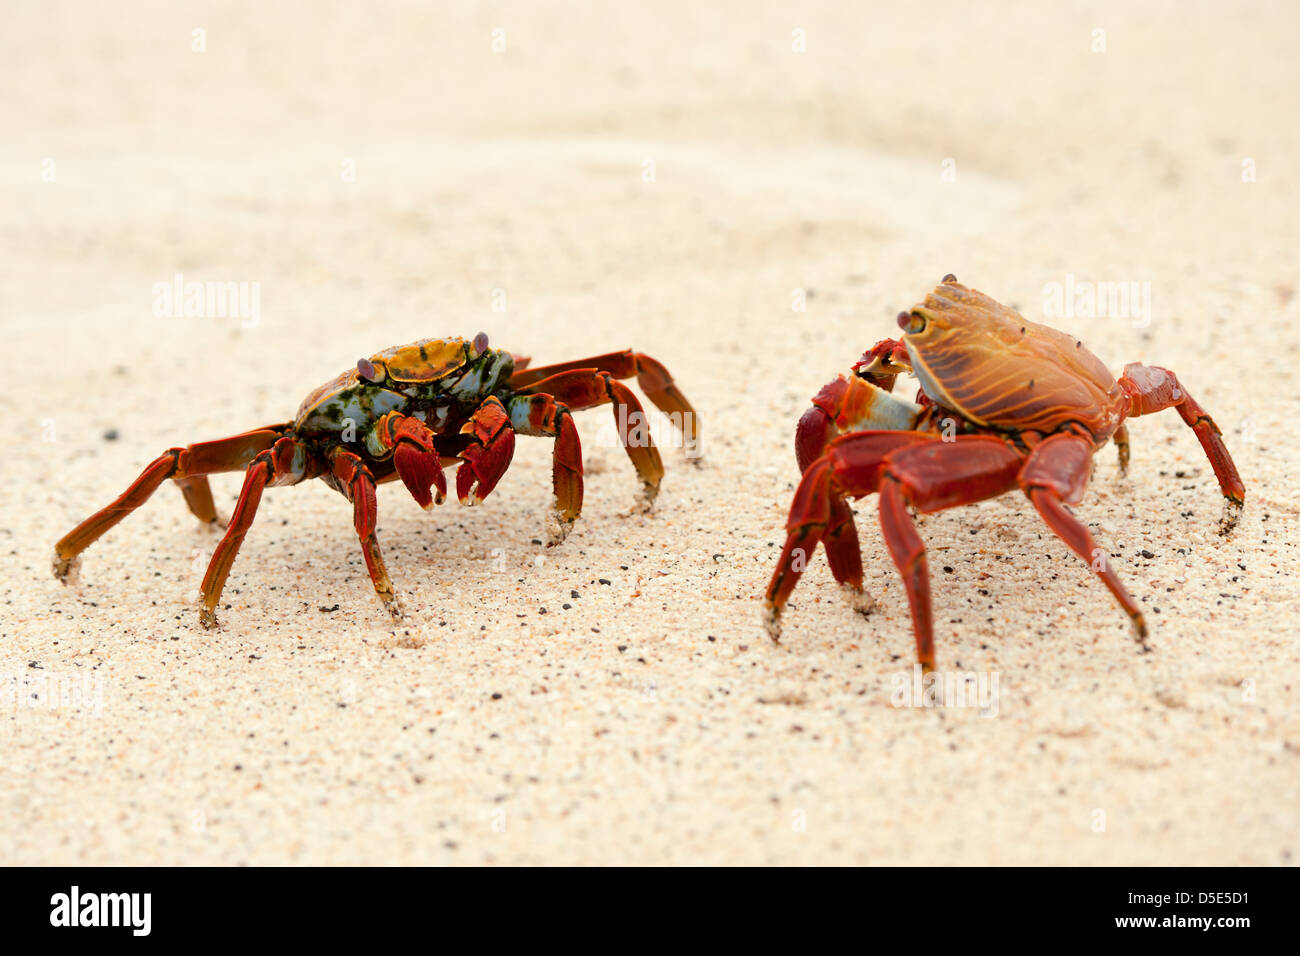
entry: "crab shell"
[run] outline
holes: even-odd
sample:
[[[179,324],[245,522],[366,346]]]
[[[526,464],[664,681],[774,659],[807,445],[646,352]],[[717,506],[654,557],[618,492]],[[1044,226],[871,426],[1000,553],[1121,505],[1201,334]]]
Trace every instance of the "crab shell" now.
[[[480,393],[487,379],[509,375],[509,353],[494,354],[495,361],[474,364],[488,349],[487,336],[481,333],[472,340],[455,337],[422,340],[412,344],[389,348],[357,363],[357,367],[346,371],[316,389],[306,397],[295,416],[294,427],[301,434],[319,434],[337,431],[342,421],[372,422],[391,411],[403,409],[422,387],[446,382],[450,397],[463,390],[467,395]],[[467,374],[454,384],[446,381],[463,368]]]
[[[382,383],[386,374],[394,383],[410,384],[431,382],[441,380],[479,356],[487,347],[487,336],[481,333],[472,342],[458,337],[439,339],[427,339],[403,346],[392,347],[358,363],[358,372],[370,382]]]
[[[1106,441],[1124,419],[1126,396],[1105,365],[1076,338],[1044,325],[1034,323],[982,293],[965,287],[949,274],[918,306],[898,317],[907,353],[922,390],[936,403],[981,426],[1017,433],[1036,432],[1046,436],[1074,423],[1088,430],[1096,444]]]

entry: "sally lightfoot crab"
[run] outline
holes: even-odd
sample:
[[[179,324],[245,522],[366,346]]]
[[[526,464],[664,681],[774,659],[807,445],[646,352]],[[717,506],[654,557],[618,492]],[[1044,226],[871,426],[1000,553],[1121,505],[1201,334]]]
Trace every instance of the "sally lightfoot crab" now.
[[[382,351],[316,389],[305,399],[293,421],[260,428],[228,438],[171,448],[150,464],[116,501],[84,520],[55,545],[54,575],[65,582],[83,550],[143,503],[169,477],[179,485],[192,513],[206,524],[219,521],[207,476],[218,472],[245,471],[243,489],[202,581],[200,619],[206,628],[217,624],[216,609],[228,575],[266,486],[294,484],[317,476],[352,502],[354,523],[375,591],[394,618],[401,615],[376,539],[376,485],[399,478],[413,497],[425,510],[444,500],[447,489],[443,468],[457,464],[456,492],[461,504],[472,505],[489,496],[511,462],[516,433],[554,438],[551,545],[562,541],[580,513],[583,497],[583,468],[580,442],[570,411],[611,403],[620,439],[641,480],[645,505],[653,501],[664,473],[660,456],[650,437],[640,401],[621,380],[635,376],[646,395],[681,428],[689,448],[698,443],[698,419],[665,367],[654,359],[631,350],[530,369],[528,359],[490,348],[485,333],[471,339],[430,339]]]
[[[903,338],[878,342],[853,368],[854,375],[835,379],[818,394],[796,430],[796,455],[803,475],[790,510],[787,539],[766,593],[766,620],[773,639],[779,638],[781,612],[819,542],[825,547],[831,572],[861,610],[869,610],[856,531],[847,499],[879,492],[879,518],[884,540],[906,588],[920,665],[927,670],[934,666],[933,622],[926,552],[910,512],[931,513],[1021,489],[1052,531],[1091,567],[1128,615],[1144,648],[1148,630],[1141,611],[1084,525],[1064,507],[1081,501],[1095,451],[1111,439],[1116,443],[1123,472],[1130,456],[1125,419],[1173,408],[1194,432],[1210,462],[1226,501],[1221,533],[1232,529],[1244,504],[1244,487],[1216,424],[1167,369],[1134,363],[1116,380],[1082,342],[1057,330],[1035,323],[948,275],[923,303],[897,317]],[[916,404],[891,395],[897,374],[913,373],[921,385]]]

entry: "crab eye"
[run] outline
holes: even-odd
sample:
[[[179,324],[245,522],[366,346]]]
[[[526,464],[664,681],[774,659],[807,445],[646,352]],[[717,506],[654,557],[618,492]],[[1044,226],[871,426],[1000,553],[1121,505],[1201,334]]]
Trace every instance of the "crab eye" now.
[[[362,378],[373,383],[379,383],[382,379],[382,375],[378,372],[373,364],[368,360],[363,358],[358,360],[357,365],[357,371]]]
[[[487,333],[480,331],[475,337],[472,344],[473,352],[475,356],[481,355],[488,349],[489,339]]]
[[[917,334],[923,331],[927,325],[927,321],[925,317],[919,313],[899,312],[897,319],[897,323],[902,330],[909,334]]]

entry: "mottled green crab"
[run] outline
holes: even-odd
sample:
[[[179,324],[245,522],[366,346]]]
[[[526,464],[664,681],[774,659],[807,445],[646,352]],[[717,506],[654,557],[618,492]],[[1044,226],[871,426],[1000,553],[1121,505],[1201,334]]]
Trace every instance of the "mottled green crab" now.
[[[429,339],[381,351],[316,389],[305,399],[293,421],[260,428],[223,439],[170,448],[147,467],[118,499],[79,524],[56,544],[53,566],[56,578],[66,582],[82,551],[144,502],[168,477],[178,483],[193,514],[205,523],[219,522],[207,474],[245,470],[243,489],[201,585],[203,626],[214,627],[218,602],[235,557],[255,515],[264,488],[319,477],[352,502],[355,525],[375,591],[395,619],[401,615],[376,539],[376,485],[400,478],[416,502],[427,509],[446,498],[444,467],[457,464],[456,491],[461,504],[473,505],[488,496],[511,463],[515,434],[553,437],[553,517],[549,543],[560,544],[580,513],[583,496],[583,468],[580,442],[570,411],[612,403],[620,440],[641,479],[645,504],[653,501],[664,473],[661,458],[649,435],[640,401],[620,380],[635,376],[648,397],[680,428],[687,447],[698,447],[698,418],[664,366],[651,357],[629,350],[532,369],[527,358],[490,347],[485,333],[472,338]]]

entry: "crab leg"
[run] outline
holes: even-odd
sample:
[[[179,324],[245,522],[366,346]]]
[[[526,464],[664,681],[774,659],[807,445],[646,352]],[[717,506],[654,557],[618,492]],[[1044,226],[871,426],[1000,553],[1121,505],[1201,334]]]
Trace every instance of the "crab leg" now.
[[[259,453],[270,447],[282,436],[288,425],[274,425],[222,439],[171,448],[144,469],[134,482],[112,503],[84,520],[56,543],[53,567],[55,577],[64,582],[80,553],[134,510],[144,504],[166,479],[173,478],[180,487],[191,510],[199,520],[210,524],[218,520],[206,474],[242,470]]]
[[[857,531],[851,507],[842,495],[832,494],[829,503],[830,512],[822,541],[834,579],[845,587],[852,596],[855,608],[866,614],[873,605],[873,601],[863,590],[863,573]],[[796,429],[796,456],[801,472],[806,472],[810,465],[823,454],[829,442],[839,435],[839,431],[830,415],[815,403],[801,418]]]
[[[379,547],[376,534],[377,510],[376,482],[362,458],[354,453],[337,446],[329,455],[330,470],[324,476],[327,482],[351,501],[354,509],[354,525],[361,544],[366,563],[376,593],[393,619],[401,619],[401,609],[394,593]]]
[[[1146,647],[1147,627],[1139,606],[1120,581],[1103,551],[1097,547],[1088,529],[1063,506],[1080,502],[1090,472],[1093,448],[1088,440],[1073,434],[1058,434],[1046,439],[1035,448],[1021,470],[1017,482],[1052,531],[1095,571],[1131,619],[1137,639]]]
[[[796,430],[795,446],[798,465],[802,472],[824,454],[829,443],[844,432],[913,429],[921,410],[920,406],[896,398],[889,394],[901,367],[889,358],[904,349],[898,342],[886,339],[876,344],[855,367],[863,369],[849,379],[841,376],[830,382],[814,397],[812,407],[801,417]],[[842,495],[831,495],[830,513],[825,534],[822,540],[833,575],[845,588],[855,609],[862,613],[868,613],[875,603],[863,588],[863,574],[856,530],[852,510]]]
[[[856,525],[851,507],[843,496],[836,495],[831,498],[828,525],[822,541],[833,577],[846,591],[855,610],[864,614],[869,613],[874,606],[874,599],[865,591],[863,569]]]
[[[1192,428],[1212,466],[1226,501],[1224,514],[1220,524],[1220,533],[1225,534],[1232,530],[1244,506],[1244,486],[1223,440],[1221,431],[1212,419],[1181,385],[1174,373],[1164,368],[1132,363],[1126,366],[1118,383],[1130,399],[1130,416],[1145,415],[1174,407],[1187,425]]]
[[[1130,459],[1131,450],[1129,432],[1125,424],[1121,423],[1111,437],[1117,451],[1120,475],[1127,475]]]
[[[514,431],[522,435],[554,437],[553,462],[553,482],[554,496],[549,546],[558,545],[566,538],[581,511],[584,493],[581,443],[569,409],[547,394],[521,395],[517,394],[507,399],[507,408]]]
[[[919,662],[926,672],[934,668],[933,621],[926,551],[907,506],[911,505],[920,513],[929,513],[998,496],[1016,485],[1016,477],[1024,459],[1018,451],[999,438],[988,436],[962,436],[951,442],[937,442],[900,450],[886,457],[880,481],[880,521],[885,541],[907,589]]]
[[[510,382],[511,387],[520,391],[552,391],[548,389],[529,388],[561,372],[581,370],[607,372],[617,379],[627,379],[636,376],[640,387],[656,406],[671,418],[682,433],[687,450],[698,450],[699,428],[698,417],[690,403],[676,386],[670,373],[661,363],[647,355],[629,350],[625,350],[584,359],[515,371]]]
[[[620,441],[642,480],[644,502],[647,507],[655,500],[664,471],[659,453],[653,442],[642,405],[632,390],[607,372],[589,368],[560,372],[519,390],[520,394],[545,394],[572,410],[586,409],[609,403],[613,406],[614,418]]]
[[[231,568],[246,534],[253,522],[264,489],[269,485],[284,485],[293,484],[313,476],[311,456],[306,445],[293,437],[282,437],[271,447],[257,454],[249,464],[241,492],[225,534],[215,549],[201,585],[202,607],[199,620],[206,629],[217,625],[216,608]]]
[[[820,543],[825,543],[829,535],[838,529],[836,507],[849,511],[845,496],[861,497],[879,490],[881,467],[891,452],[921,443],[938,443],[938,436],[917,432],[895,431],[865,431],[844,436],[831,442],[826,453],[808,466],[794,498],[787,523],[788,534],[786,542],[766,592],[766,625],[774,641],[780,637],[780,618],[789,597]],[[831,571],[839,583],[861,590],[861,560],[856,533],[841,538],[837,545],[843,550],[840,560],[831,563]]]

